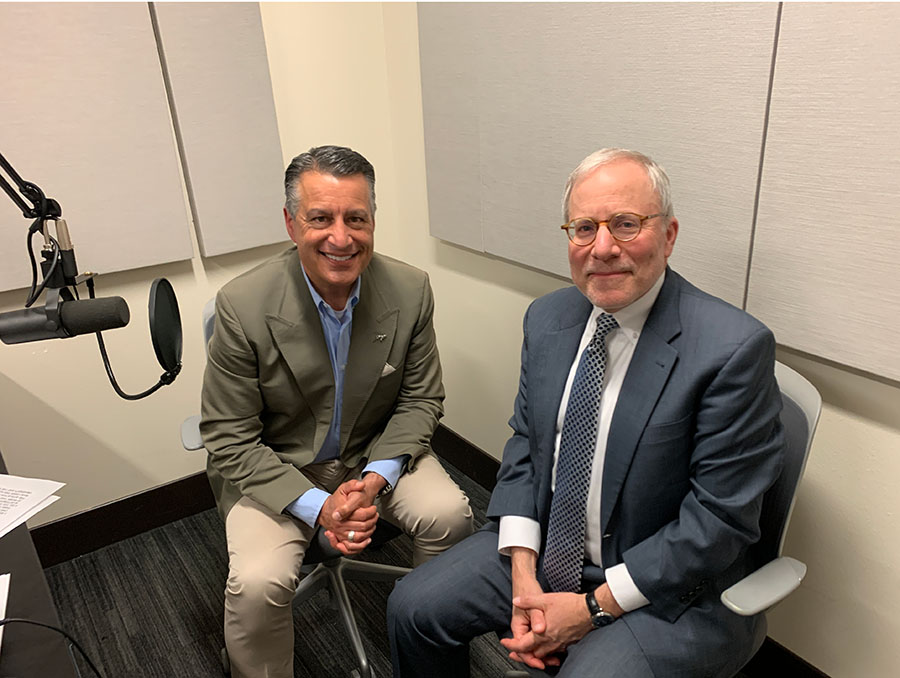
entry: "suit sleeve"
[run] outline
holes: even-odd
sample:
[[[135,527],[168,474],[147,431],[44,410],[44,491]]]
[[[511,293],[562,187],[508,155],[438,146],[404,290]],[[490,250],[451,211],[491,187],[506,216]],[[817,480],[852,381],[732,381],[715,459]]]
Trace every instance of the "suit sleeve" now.
[[[523,338],[519,386],[514,405],[514,411],[509,423],[513,433],[505,445],[496,485],[492,493],[487,512],[487,517],[493,519],[508,515],[522,516],[534,520],[538,519],[534,493],[535,471],[530,445],[527,380],[528,362],[528,322],[532,307],[528,308],[523,323]]]
[[[391,415],[381,435],[367,453],[370,462],[409,455],[411,466],[417,457],[430,450],[431,438],[443,413],[444,391],[442,381],[442,372],[433,324],[434,300],[427,274],[423,280],[418,313],[404,360],[402,383]]]
[[[710,581],[730,568],[759,537],[759,523],[763,494],[777,479],[783,464],[783,443],[780,420],[781,398],[774,377],[774,339],[769,329],[758,330],[736,348],[700,396],[690,463],[690,488],[680,506],[677,518],[646,539],[626,550],[623,555],[629,573],[640,590],[663,616],[673,622],[709,585]]]
[[[282,462],[272,449],[261,441],[263,401],[259,385],[259,373],[256,352],[245,334],[237,313],[224,292],[217,294],[215,330],[209,344],[209,351],[202,392],[202,408],[201,431],[211,466],[244,495],[278,513],[314,485],[291,464]]]

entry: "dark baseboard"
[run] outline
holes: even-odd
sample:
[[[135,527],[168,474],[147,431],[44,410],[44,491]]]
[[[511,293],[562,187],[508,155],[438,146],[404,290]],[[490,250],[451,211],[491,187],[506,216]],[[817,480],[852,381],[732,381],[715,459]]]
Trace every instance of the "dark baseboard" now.
[[[198,473],[34,528],[30,533],[42,565],[46,568],[175,521],[214,507],[215,503],[205,472]]]
[[[437,455],[445,459],[462,472],[486,489],[493,490],[499,468],[499,461],[443,425],[439,425],[432,438],[432,448]]]
[[[742,675],[748,678],[769,678],[780,675],[795,678],[829,678],[827,675],[772,639],[767,637],[760,649],[747,665],[742,670]]]
[[[47,524],[31,530],[31,535],[43,567],[49,567],[125,539],[214,507],[215,503],[205,473],[201,472]],[[436,454],[445,459],[476,482],[489,490],[493,490],[500,462],[441,424],[433,435],[432,446]],[[780,674],[796,678],[829,678],[825,674],[770,638],[766,638],[760,650],[742,671],[744,678],[769,678]]]

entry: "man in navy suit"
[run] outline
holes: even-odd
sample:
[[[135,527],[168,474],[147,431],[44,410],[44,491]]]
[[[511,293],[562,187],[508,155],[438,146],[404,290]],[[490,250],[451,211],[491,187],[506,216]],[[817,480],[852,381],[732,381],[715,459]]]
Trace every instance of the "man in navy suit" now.
[[[468,641],[481,634],[497,630],[512,659],[563,676],[605,676],[623,678],[731,676],[747,661],[766,633],[764,616],[741,618],[720,604],[719,593],[753,569],[747,550],[758,538],[762,498],[782,469],[781,401],[774,375],[775,342],[771,331],[748,314],[694,287],[666,266],[678,233],[666,172],[647,156],[623,149],[604,149],[588,156],[570,176],[563,201],[573,286],[533,301],[525,317],[520,382],[498,479],[486,514],[491,521],[480,531],[404,578],[390,597],[388,615],[395,678],[469,676]]]

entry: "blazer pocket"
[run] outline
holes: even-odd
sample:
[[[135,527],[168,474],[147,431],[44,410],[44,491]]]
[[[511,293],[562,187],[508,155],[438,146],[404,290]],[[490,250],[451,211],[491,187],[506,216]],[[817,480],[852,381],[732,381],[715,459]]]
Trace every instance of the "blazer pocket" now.
[[[381,373],[381,378],[385,377],[395,372],[397,369],[388,363],[385,363]]]
[[[693,432],[693,415],[689,414],[681,419],[673,422],[649,425],[645,429],[639,444],[649,444],[667,442],[690,436]]]

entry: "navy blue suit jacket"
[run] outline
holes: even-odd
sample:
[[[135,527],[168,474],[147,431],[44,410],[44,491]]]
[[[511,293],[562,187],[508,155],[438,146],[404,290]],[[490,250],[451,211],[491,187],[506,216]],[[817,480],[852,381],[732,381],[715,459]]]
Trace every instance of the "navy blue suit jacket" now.
[[[601,514],[603,566],[625,562],[632,578],[651,605],[624,616],[642,644],[664,643],[659,651],[665,653],[666,640],[649,638],[679,621],[721,630],[726,641],[752,643],[759,627],[732,614],[718,600],[719,593],[751,570],[746,551],[759,538],[759,518],[763,496],[782,469],[781,397],[774,377],[774,336],[764,325],[746,313],[696,288],[668,268],[665,281],[645,324],[626,375],[611,423],[602,480]],[[593,306],[575,287],[569,287],[535,300],[525,316],[519,389],[510,423],[514,433],[506,444],[496,486],[488,508],[488,518],[519,514],[539,521],[544,540],[549,516],[556,418],[566,379]]]

